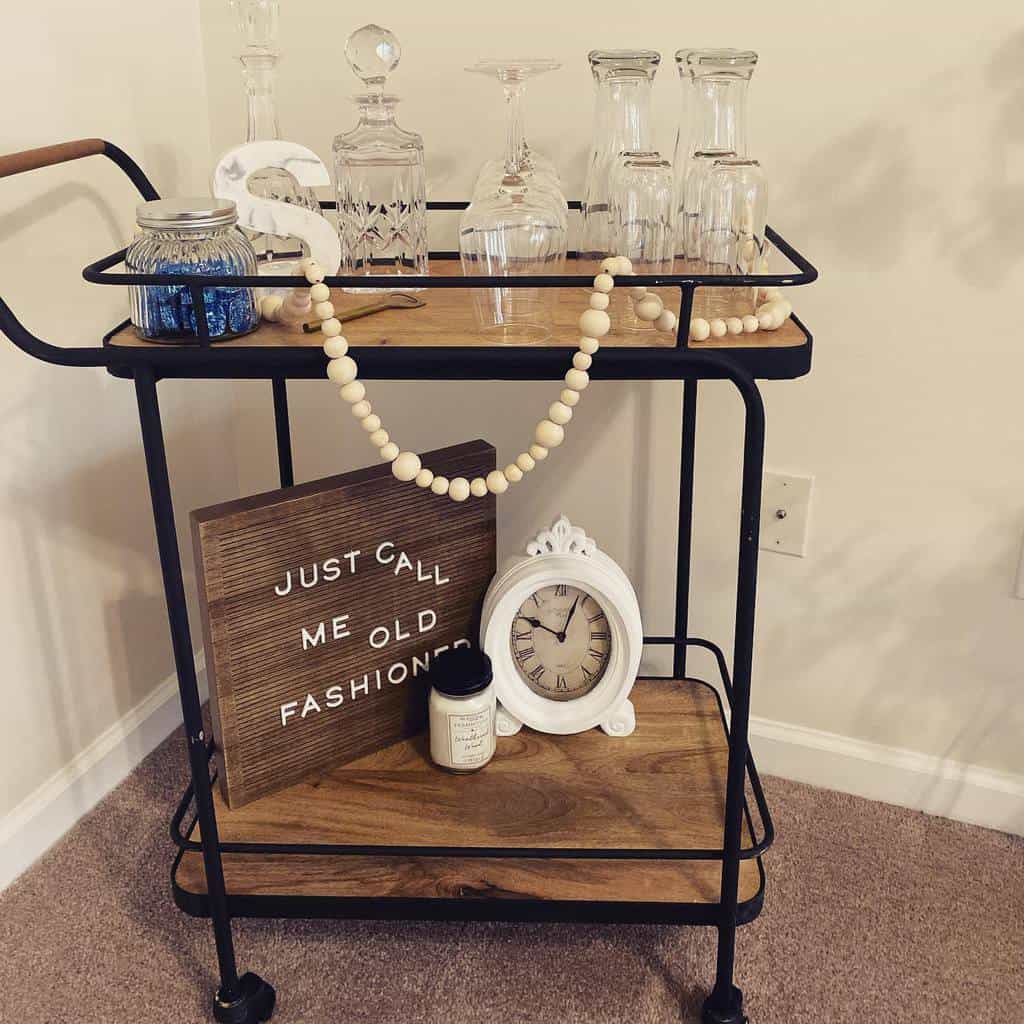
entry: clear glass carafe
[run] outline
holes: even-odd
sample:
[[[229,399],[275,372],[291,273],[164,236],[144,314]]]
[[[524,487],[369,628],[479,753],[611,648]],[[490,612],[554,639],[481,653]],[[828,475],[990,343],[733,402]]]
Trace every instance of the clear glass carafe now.
[[[399,64],[401,52],[397,38],[388,30],[371,24],[354,32],[347,41],[345,52],[351,67],[370,89],[355,99],[360,118],[356,127],[335,137],[333,147],[339,230],[342,252],[341,273],[351,275],[427,275],[428,259],[426,216],[426,181],[423,139],[419,134],[401,128],[396,122],[397,97],[382,91],[388,74]],[[382,288],[353,288],[349,291],[390,291]]]
[[[247,142],[280,139],[275,97],[276,66],[280,58],[277,48],[278,0],[228,0],[235,15],[245,49],[239,54],[247,96]],[[253,195],[297,205],[318,213],[322,213],[315,191],[299,184],[289,171],[277,168],[265,168],[248,176],[247,188]],[[256,251],[260,274],[297,274],[299,260],[308,253],[300,239],[243,229]]]
[[[676,257],[683,260],[700,260],[699,223],[703,182],[716,160],[747,156],[747,90],[759,56],[753,50],[721,49],[684,49],[677,52],[675,58],[682,85],[683,103],[674,161],[676,180]]]
[[[661,59],[660,54],[651,50],[593,50],[588,56],[597,91],[591,155],[589,160],[582,204],[583,229],[579,249],[581,259],[599,260],[609,255],[612,229],[610,195],[612,173],[623,152],[644,152],[653,150],[650,109],[652,84]]]

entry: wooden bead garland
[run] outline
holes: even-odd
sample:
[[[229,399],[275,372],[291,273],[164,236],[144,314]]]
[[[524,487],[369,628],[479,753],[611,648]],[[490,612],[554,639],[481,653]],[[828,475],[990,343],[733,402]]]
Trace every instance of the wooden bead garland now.
[[[374,414],[363,383],[358,378],[358,365],[348,354],[349,342],[343,337],[322,268],[311,258],[305,258],[299,266],[311,288],[295,290],[285,298],[273,295],[262,298],[259,309],[265,320],[298,323],[314,316],[321,321],[329,380],[341,386],[339,391],[383,460],[390,462],[394,477],[457,502],[490,494],[502,495],[565,440],[565,428],[590,380],[588,371],[604,337],[612,326],[607,311],[616,276],[633,275],[632,263],[625,257],[608,257],[602,262],[587,306],[577,322],[581,333],[578,349],[564,378],[565,386],[535,429],[533,444],[506,467],[470,481],[458,476],[451,481],[423,466],[419,454],[399,448],[384,428],[380,415]],[[689,322],[689,339],[697,341],[779,327],[793,310],[777,289],[768,289],[754,316],[707,320],[696,317]],[[663,332],[676,331],[677,315],[665,308],[661,299],[643,286],[631,286],[628,293],[638,317]]]

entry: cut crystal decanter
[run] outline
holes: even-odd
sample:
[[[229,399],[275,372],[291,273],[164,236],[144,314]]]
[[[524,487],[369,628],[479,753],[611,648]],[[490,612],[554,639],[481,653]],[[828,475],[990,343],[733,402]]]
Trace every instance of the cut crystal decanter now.
[[[278,0],[227,0],[235,14],[244,49],[239,55],[246,87],[248,112],[247,142],[280,139],[274,91],[277,61],[281,58],[277,49],[278,17]],[[249,191],[256,196],[294,204],[318,213],[322,212],[315,191],[299,184],[288,171],[277,168],[266,168],[250,175],[247,184]],[[306,253],[302,240],[243,229],[255,248],[260,274],[287,274],[298,273],[298,262]]]
[[[397,97],[383,92],[387,77],[400,62],[401,46],[392,32],[373,24],[358,29],[347,40],[345,53],[352,70],[364,83],[368,90],[355,98],[360,120],[355,128],[336,137],[333,146],[339,229],[342,251],[341,273],[349,275],[427,275],[426,186],[423,140],[419,134],[402,129],[396,122]],[[388,291],[380,288],[358,288],[353,291]]]

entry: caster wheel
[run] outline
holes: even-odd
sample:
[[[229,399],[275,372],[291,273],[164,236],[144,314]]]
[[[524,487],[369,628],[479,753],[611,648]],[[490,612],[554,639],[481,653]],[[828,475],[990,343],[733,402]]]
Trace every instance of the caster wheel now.
[[[255,974],[250,972],[243,975],[239,980],[240,995],[232,1001],[226,1002],[218,995],[214,1001],[214,1019],[220,1024],[262,1024],[270,1019],[275,1008],[276,996],[275,989]]]
[[[748,1024],[748,1019],[743,1012],[743,1004],[742,991],[733,985],[731,991],[724,1000],[717,998],[714,991],[705,1002],[702,1009],[702,1024]]]

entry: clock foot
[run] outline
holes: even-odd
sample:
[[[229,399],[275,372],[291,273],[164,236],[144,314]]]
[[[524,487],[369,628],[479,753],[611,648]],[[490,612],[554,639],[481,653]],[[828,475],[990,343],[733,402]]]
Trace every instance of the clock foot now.
[[[503,737],[516,735],[521,730],[523,723],[512,715],[499,703],[496,710],[496,734]]]
[[[636,726],[636,719],[634,707],[630,701],[626,700],[604,721],[600,723],[600,727],[607,735],[615,737],[625,737],[632,734]]]

